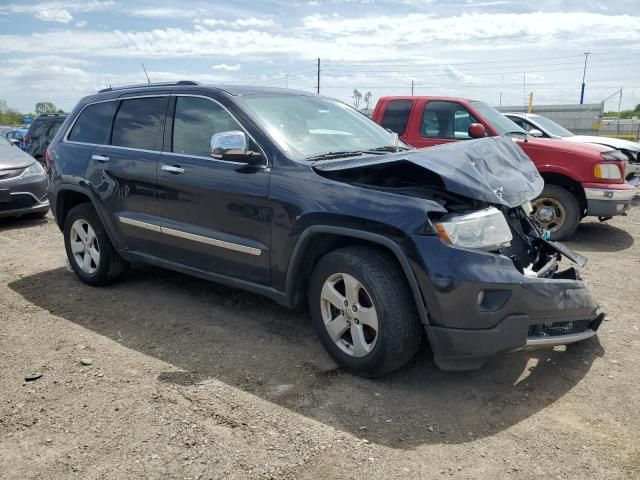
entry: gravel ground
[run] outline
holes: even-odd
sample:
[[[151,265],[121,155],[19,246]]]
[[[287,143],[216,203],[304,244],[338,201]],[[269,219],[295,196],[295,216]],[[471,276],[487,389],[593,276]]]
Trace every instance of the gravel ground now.
[[[0,220],[0,475],[3,479],[102,478],[260,478],[297,479],[366,478],[547,479],[551,478],[640,479],[640,320],[636,311],[640,244],[640,210],[637,206],[629,216],[605,223],[582,223],[570,246],[590,258],[584,275],[608,314],[597,338],[563,349],[499,355],[478,372],[445,373],[436,369],[425,346],[412,365],[386,378],[373,381],[354,377],[337,369],[317,341],[307,315],[289,311],[264,298],[159,269],[136,269],[121,283],[104,289],[85,286],[66,270],[62,237],[52,220]],[[27,383],[24,377],[37,371],[43,376]]]

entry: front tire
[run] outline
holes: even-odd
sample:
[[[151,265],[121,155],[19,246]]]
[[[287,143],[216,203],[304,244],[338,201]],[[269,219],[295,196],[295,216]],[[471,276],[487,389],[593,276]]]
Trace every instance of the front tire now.
[[[547,184],[538,198],[532,201],[533,211],[533,215],[538,224],[544,229],[549,231],[551,240],[564,240],[570,237],[575,231],[581,218],[579,205],[575,196],[567,190],[559,186],[555,185]]]
[[[416,311],[413,298],[404,276],[394,259],[382,251],[370,247],[352,246],[333,251],[324,256],[315,267],[310,280],[308,296],[312,319],[321,341],[328,352],[339,365],[358,375],[368,377],[379,377],[398,369],[410,361],[415,356],[422,339],[422,329]]]
[[[100,220],[91,204],[83,203],[72,208],[65,219],[64,232],[65,247],[68,259],[72,269],[83,282],[93,286],[101,286],[115,282],[122,276],[127,269],[128,265],[117,253],[111,243]]]

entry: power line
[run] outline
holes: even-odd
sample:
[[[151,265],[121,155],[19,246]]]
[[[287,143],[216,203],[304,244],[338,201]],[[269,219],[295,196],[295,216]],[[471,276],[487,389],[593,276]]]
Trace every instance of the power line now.
[[[515,59],[507,59],[491,61],[475,62],[451,62],[441,61],[437,63],[394,63],[379,62],[357,63],[341,63],[339,65],[356,67],[361,66],[386,65],[387,66],[437,66],[444,64],[452,66],[463,65],[482,65],[493,64],[516,63],[525,63],[529,65],[533,62],[548,60],[555,60],[573,58],[582,58],[584,54],[579,54],[575,55],[569,55],[549,57],[529,58],[530,57]],[[636,51],[628,51],[622,52],[618,51],[591,53],[592,56],[605,55],[609,57],[617,55],[621,55],[629,57],[640,53],[640,50]],[[583,62],[580,60],[580,64]]]

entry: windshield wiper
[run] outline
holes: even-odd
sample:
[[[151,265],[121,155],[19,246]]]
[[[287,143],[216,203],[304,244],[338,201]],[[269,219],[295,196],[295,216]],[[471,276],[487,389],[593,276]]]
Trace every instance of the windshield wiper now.
[[[394,146],[388,145],[390,146],[385,146],[374,148],[368,149],[367,152],[398,152],[410,150],[409,148],[396,145]]]
[[[307,160],[321,160],[326,159],[341,158],[353,156],[358,156],[363,155],[364,151],[334,151],[332,152],[328,152],[321,154],[311,156],[304,158]]]

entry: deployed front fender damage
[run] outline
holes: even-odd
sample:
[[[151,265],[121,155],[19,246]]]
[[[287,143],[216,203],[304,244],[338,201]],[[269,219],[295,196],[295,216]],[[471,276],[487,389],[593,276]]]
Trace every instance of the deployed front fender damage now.
[[[488,137],[482,139],[451,143],[429,148],[389,154],[318,161],[313,163],[313,167],[318,173],[327,176],[340,172],[364,172],[372,168],[405,163],[409,163],[436,175],[441,186],[448,192],[478,201],[514,208],[535,198],[540,194],[544,186],[544,182],[533,163],[518,145],[507,137]]]

